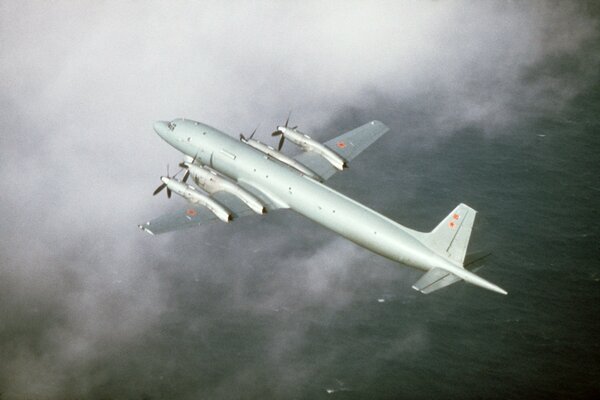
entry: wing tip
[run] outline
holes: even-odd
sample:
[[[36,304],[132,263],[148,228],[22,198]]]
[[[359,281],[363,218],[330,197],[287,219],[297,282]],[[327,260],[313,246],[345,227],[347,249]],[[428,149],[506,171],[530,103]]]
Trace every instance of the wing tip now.
[[[387,125],[382,122],[378,120],[373,120],[368,123],[373,126],[378,126],[387,131],[389,128]]]
[[[147,228],[148,223],[144,224],[146,225],[139,224],[138,227],[139,228],[143,231],[153,236],[155,235],[151,230]]]
[[[412,288],[413,289],[421,293],[426,294],[426,293],[415,285],[413,285]]]

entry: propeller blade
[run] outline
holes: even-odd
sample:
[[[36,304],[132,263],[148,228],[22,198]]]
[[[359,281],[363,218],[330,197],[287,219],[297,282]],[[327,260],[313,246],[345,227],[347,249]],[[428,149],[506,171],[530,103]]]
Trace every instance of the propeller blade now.
[[[288,123],[291,115],[291,110],[290,110],[284,126],[287,128],[288,127]]]
[[[169,164],[167,164],[167,177],[170,177],[169,170]]]
[[[281,135],[281,136],[278,146],[278,151],[280,151],[282,147],[285,140],[285,136]]]
[[[171,189],[167,188],[167,195],[170,200],[171,197]]]
[[[179,165],[180,168],[186,168],[187,170],[188,166],[183,162],[182,161]]]
[[[279,130],[277,130],[273,132],[272,131],[271,136],[273,136],[283,135],[283,132]]]
[[[246,140],[245,136],[241,133],[240,132],[239,137],[240,141],[246,141]]]
[[[153,193],[153,195],[156,195],[161,191],[167,186],[165,183],[161,184]]]
[[[249,138],[250,139],[252,139],[257,130],[260,126],[260,124],[258,125],[257,126],[251,134]]]
[[[190,174],[189,170],[187,170],[182,180],[185,184]]]

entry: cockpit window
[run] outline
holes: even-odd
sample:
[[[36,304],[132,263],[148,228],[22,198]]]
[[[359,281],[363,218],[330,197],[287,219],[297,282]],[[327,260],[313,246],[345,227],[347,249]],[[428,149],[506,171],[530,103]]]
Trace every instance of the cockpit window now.
[[[177,125],[173,122],[169,122],[168,127],[171,131],[175,131],[174,130],[176,126]]]

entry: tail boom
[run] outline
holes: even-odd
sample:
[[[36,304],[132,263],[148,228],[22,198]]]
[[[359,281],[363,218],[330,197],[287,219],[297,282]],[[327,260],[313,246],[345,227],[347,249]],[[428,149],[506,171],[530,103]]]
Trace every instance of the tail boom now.
[[[507,291],[492,283],[467,270],[461,267],[450,266],[443,268],[452,274],[457,276],[461,279],[467,282],[485,289],[493,291],[502,294],[507,295]]]

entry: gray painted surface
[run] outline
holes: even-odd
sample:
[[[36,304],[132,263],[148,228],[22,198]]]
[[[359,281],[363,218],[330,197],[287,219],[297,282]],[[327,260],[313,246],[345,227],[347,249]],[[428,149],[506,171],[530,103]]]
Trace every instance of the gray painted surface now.
[[[277,161],[255,148],[235,139],[212,127],[192,120],[178,119],[168,122],[155,122],[155,130],[164,140],[188,157],[192,157],[236,181],[252,188],[266,197],[278,208],[289,208],[337,233],[359,245],[391,260],[423,270],[440,269],[468,282],[499,293],[506,294],[504,290],[464,269],[462,263],[468,244],[475,211],[464,205],[460,205],[430,234],[419,233],[403,226],[290,167]],[[366,147],[358,145],[352,155],[356,155],[374,141],[367,138],[361,142],[360,137],[379,137],[390,129],[380,122],[372,121],[358,128],[357,144],[366,143]],[[470,214],[468,210],[472,210],[469,222],[464,224],[462,219],[458,225],[451,221],[449,229],[444,230],[446,219],[466,217]],[[190,226],[187,221],[177,225],[166,219],[170,231]],[[159,233],[154,228],[156,221],[151,221],[139,227],[151,233]],[[444,285],[436,277],[437,289],[456,282],[456,278],[446,279]],[[428,292],[421,284],[412,287],[425,293],[432,292],[432,282],[428,282]],[[341,149],[354,147],[353,143],[341,142],[337,139]],[[457,252],[461,255],[453,257]],[[458,250],[450,251],[451,247]]]

